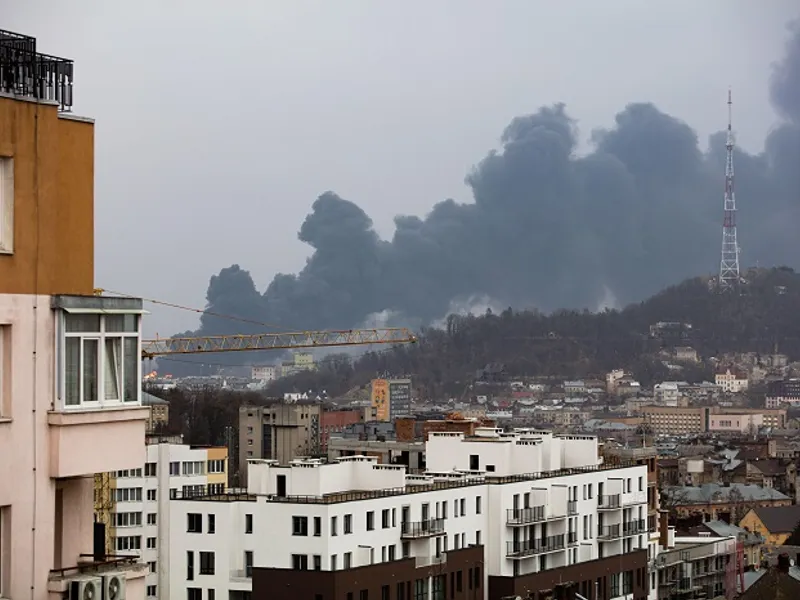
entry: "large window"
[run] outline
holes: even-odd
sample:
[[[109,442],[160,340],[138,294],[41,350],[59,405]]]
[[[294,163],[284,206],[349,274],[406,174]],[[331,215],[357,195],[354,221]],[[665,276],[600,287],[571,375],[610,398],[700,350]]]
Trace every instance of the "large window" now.
[[[139,314],[72,314],[66,313],[64,317],[63,382],[63,403],[68,407],[84,406],[93,407],[140,401],[140,379]]]

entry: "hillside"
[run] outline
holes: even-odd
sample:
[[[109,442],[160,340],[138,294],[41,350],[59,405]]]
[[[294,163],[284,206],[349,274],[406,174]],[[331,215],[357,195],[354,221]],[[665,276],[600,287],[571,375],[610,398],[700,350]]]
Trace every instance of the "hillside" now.
[[[268,390],[275,394],[293,390],[324,389],[333,395],[364,384],[380,373],[413,374],[416,386],[425,395],[460,393],[476,372],[490,363],[502,363],[510,376],[550,375],[568,377],[599,375],[613,368],[628,367],[646,383],[665,375],[660,364],[651,357],[662,348],[677,345],[691,345],[704,357],[735,351],[772,352],[777,343],[781,351],[796,359],[800,357],[800,275],[786,267],[749,271],[742,296],[709,293],[708,278],[694,278],[668,288],[640,304],[602,312],[557,311],[548,315],[536,312],[507,309],[501,313],[478,316],[450,316],[444,329],[423,329],[417,344],[364,355],[354,361],[340,355],[330,356],[321,362],[319,372],[301,374],[277,382]],[[650,326],[658,322],[680,322],[690,324],[680,338],[662,339],[650,336]]]

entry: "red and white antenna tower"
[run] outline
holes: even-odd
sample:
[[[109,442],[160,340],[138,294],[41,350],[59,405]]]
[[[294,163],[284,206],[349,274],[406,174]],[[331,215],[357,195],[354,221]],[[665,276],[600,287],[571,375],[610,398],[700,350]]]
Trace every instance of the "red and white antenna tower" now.
[[[733,291],[738,290],[740,281],[739,249],[737,237],[735,191],[734,190],[734,173],[733,158],[734,140],[732,130],[732,102],[730,88],[728,94],[728,124],[726,146],[727,151],[725,177],[724,212],[720,269],[718,284],[721,291]]]

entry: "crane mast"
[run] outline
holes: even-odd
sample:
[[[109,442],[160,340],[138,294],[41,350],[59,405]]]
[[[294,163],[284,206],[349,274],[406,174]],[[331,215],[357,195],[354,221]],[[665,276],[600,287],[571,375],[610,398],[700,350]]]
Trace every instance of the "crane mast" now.
[[[161,338],[142,341],[142,358],[147,359],[165,355],[245,351],[274,350],[364,345],[414,343],[418,340],[408,328],[377,328],[371,329],[337,330],[250,334],[238,334],[214,336]]]

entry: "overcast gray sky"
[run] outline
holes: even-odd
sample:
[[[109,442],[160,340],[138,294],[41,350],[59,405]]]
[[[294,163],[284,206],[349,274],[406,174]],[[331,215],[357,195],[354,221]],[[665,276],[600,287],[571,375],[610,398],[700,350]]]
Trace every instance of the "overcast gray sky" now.
[[[653,101],[660,109],[686,120],[703,139],[725,126],[725,89],[733,86],[738,142],[751,152],[759,151],[775,116],[768,102],[769,65],[781,56],[787,22],[800,14],[795,0],[676,0],[656,3],[637,0],[516,1],[462,0],[379,2],[375,0],[191,1],[0,0],[1,27],[36,36],[42,51],[76,60],[75,113],[96,118],[96,282],[100,287],[201,307],[210,275],[235,262],[250,270],[262,292],[277,271],[296,272],[310,252],[295,235],[316,196],[329,189],[365,208],[384,237],[392,235],[392,218],[399,213],[424,215],[434,203],[448,197],[470,201],[463,176],[494,146],[510,118],[562,100],[587,138],[592,128],[611,125],[615,114],[631,101]],[[147,333],[169,334],[196,326],[196,314],[154,308]]]

